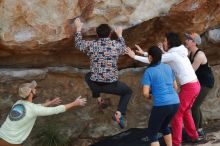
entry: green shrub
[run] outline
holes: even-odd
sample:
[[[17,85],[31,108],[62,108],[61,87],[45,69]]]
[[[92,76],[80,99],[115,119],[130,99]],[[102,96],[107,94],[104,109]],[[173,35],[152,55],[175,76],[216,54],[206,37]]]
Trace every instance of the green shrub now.
[[[50,124],[52,125],[48,125],[43,128],[39,130],[38,134],[36,136],[36,145],[39,146],[68,146],[69,140],[65,135],[61,134],[59,129],[61,129],[56,126],[58,125]]]

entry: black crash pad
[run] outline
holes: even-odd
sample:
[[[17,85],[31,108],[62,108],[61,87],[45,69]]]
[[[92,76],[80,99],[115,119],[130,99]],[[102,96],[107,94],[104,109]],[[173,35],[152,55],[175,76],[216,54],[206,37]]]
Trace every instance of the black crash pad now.
[[[148,136],[149,133],[147,128],[132,128],[120,133],[119,134],[107,137],[104,139],[94,144],[90,145],[91,146],[150,146],[149,140],[147,136]],[[160,145],[161,146],[165,146],[165,143],[162,137],[162,134],[158,134]]]

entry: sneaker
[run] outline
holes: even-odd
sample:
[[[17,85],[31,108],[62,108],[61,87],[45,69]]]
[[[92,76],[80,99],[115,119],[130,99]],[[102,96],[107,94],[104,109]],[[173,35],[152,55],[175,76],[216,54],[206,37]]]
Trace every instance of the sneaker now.
[[[196,131],[198,132],[199,137],[205,137],[205,135],[206,135],[204,130],[203,129],[201,130]]]
[[[141,140],[145,142],[149,142],[150,140],[148,136],[145,137],[141,139]]]
[[[196,139],[192,140],[192,143],[196,143],[203,144],[207,143],[209,141],[206,136],[202,136],[204,137],[199,137]]]
[[[116,112],[114,116],[113,115],[113,120],[117,122],[122,130],[123,129],[125,128],[125,123],[124,118],[121,114],[120,118],[119,116]]]
[[[194,143],[198,143],[199,142],[199,138],[195,139],[192,139],[191,142]]]
[[[198,137],[198,138],[191,141],[193,143],[206,143],[206,142],[205,138],[201,137]]]

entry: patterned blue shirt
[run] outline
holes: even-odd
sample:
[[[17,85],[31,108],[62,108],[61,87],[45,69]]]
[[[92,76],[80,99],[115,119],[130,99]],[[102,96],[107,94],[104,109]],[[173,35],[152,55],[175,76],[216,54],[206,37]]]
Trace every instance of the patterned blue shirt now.
[[[125,49],[126,47],[124,39],[121,37],[116,41],[117,40],[112,40],[109,38],[100,38],[96,40],[88,41],[83,40],[81,32],[77,32],[76,34],[75,32],[75,47],[84,52],[90,57],[90,64],[91,78],[90,78],[92,81],[109,83],[114,82],[118,80],[118,68],[117,63],[119,55],[124,55]]]

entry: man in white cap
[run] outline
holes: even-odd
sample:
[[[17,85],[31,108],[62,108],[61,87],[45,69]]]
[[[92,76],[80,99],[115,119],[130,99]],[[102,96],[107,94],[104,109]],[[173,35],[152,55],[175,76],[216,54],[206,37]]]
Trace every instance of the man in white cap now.
[[[86,103],[86,99],[84,98],[79,97],[74,101],[64,105],[61,105],[53,107],[48,107],[46,106],[57,105],[61,103],[61,102],[60,98],[54,98],[53,100],[49,100],[47,101],[43,104],[36,104],[32,103],[34,97],[36,93],[36,89],[35,89],[37,85],[36,81],[32,81],[31,83],[25,83],[20,85],[18,90],[18,94],[22,98],[16,102],[12,107],[8,115],[6,120],[3,124],[0,129],[0,146],[22,146],[22,144],[27,138],[31,131],[38,116],[47,116],[61,113],[73,107],[80,106],[84,106]]]
[[[195,33],[186,33],[184,34],[186,39],[185,42],[186,46],[190,52],[189,58],[192,64],[194,70],[201,85],[201,89],[199,95],[196,99],[192,107],[192,114],[199,136],[205,137],[205,133],[202,126],[202,112],[200,108],[201,104],[203,103],[209,92],[214,85],[214,77],[211,68],[210,68],[208,63],[207,58],[204,52],[200,49],[198,47],[201,43],[201,38],[199,34]]]

